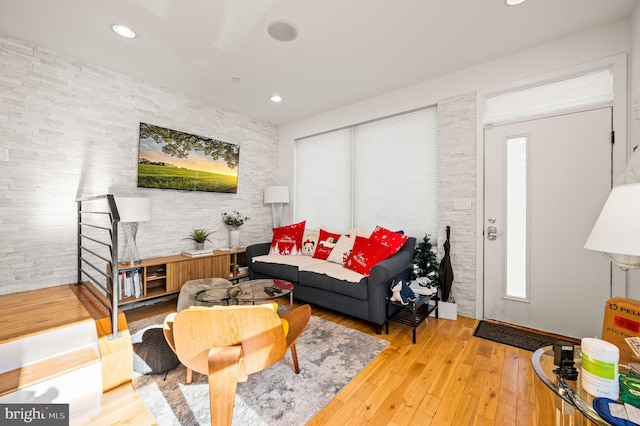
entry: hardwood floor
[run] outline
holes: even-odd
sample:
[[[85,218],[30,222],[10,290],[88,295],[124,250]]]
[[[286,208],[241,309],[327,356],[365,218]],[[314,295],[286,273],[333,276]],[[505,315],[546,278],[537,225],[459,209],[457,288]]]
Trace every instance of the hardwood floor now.
[[[391,322],[388,336],[383,332],[379,337],[389,341],[390,345],[344,388],[307,424],[312,425],[512,425],[543,426],[556,424],[555,402],[552,392],[536,377],[531,365],[531,352],[473,337],[478,320],[458,316],[456,321],[432,318],[419,326],[415,346],[411,340],[411,327]],[[365,322],[317,307],[312,307],[315,315],[375,336],[374,328]],[[175,300],[137,308],[125,313],[128,322],[175,309]],[[588,424],[580,418],[572,424]],[[569,424],[569,419],[559,419]],[[305,361],[300,359],[302,369]]]

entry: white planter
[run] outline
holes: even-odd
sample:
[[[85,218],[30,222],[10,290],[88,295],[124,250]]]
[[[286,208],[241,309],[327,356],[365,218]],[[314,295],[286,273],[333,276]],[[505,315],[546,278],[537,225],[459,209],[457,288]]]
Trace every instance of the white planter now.
[[[439,301],[438,306],[438,317],[442,319],[457,320],[457,306],[455,303],[445,302]]]
[[[238,230],[230,230],[229,235],[229,240],[230,248],[235,248],[233,249],[240,247],[240,231]]]

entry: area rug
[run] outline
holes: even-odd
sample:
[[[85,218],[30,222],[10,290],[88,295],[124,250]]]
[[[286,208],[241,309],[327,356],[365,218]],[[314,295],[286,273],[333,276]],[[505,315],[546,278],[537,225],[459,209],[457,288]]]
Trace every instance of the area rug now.
[[[387,346],[389,342],[312,315],[308,326],[296,344],[301,372],[297,376],[294,372],[290,352],[278,363],[249,377],[248,382],[238,383],[233,420],[233,425],[304,425],[334,397],[337,393]],[[142,399],[160,426],[171,425],[210,425],[208,386],[206,376],[194,373],[193,384],[185,385],[186,368],[181,365],[165,374],[157,375],[142,375],[135,373],[133,383]],[[129,324],[133,342],[140,341],[141,334],[150,327],[158,326],[166,315],[161,315]]]
[[[474,336],[531,351],[534,351],[541,347],[551,345],[560,338],[546,335],[501,324],[498,324],[486,321],[480,321],[474,333]]]

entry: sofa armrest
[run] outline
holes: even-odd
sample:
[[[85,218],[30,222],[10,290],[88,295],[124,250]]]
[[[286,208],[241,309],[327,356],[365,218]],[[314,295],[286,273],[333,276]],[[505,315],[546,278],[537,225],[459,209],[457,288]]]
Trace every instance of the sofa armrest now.
[[[380,262],[372,267],[369,278],[369,285],[376,283],[383,284],[405,273],[412,265],[416,240],[414,237],[410,237],[398,253]]]
[[[409,279],[410,275],[410,271],[413,261],[414,251],[416,243],[416,238],[410,237],[398,253],[374,265],[370,272],[368,285],[369,295],[369,313],[371,321],[378,324],[382,324],[386,319],[386,299],[390,291],[389,287],[392,280],[397,279]]]
[[[252,245],[246,247],[245,253],[247,260],[249,271],[249,278],[252,280],[257,278],[253,269],[253,258],[258,256],[267,255],[270,250],[270,243],[261,243]]]
[[[252,259],[255,257],[269,254],[270,248],[270,243],[261,243],[252,245],[246,247],[245,252],[249,266],[252,262]]]

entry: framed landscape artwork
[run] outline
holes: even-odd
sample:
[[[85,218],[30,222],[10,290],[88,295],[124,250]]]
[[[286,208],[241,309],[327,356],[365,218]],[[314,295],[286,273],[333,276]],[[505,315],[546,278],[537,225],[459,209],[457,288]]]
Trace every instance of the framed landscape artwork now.
[[[239,156],[239,146],[231,143],[177,131],[145,123],[140,123],[138,171],[138,187],[211,192],[237,193]]]

